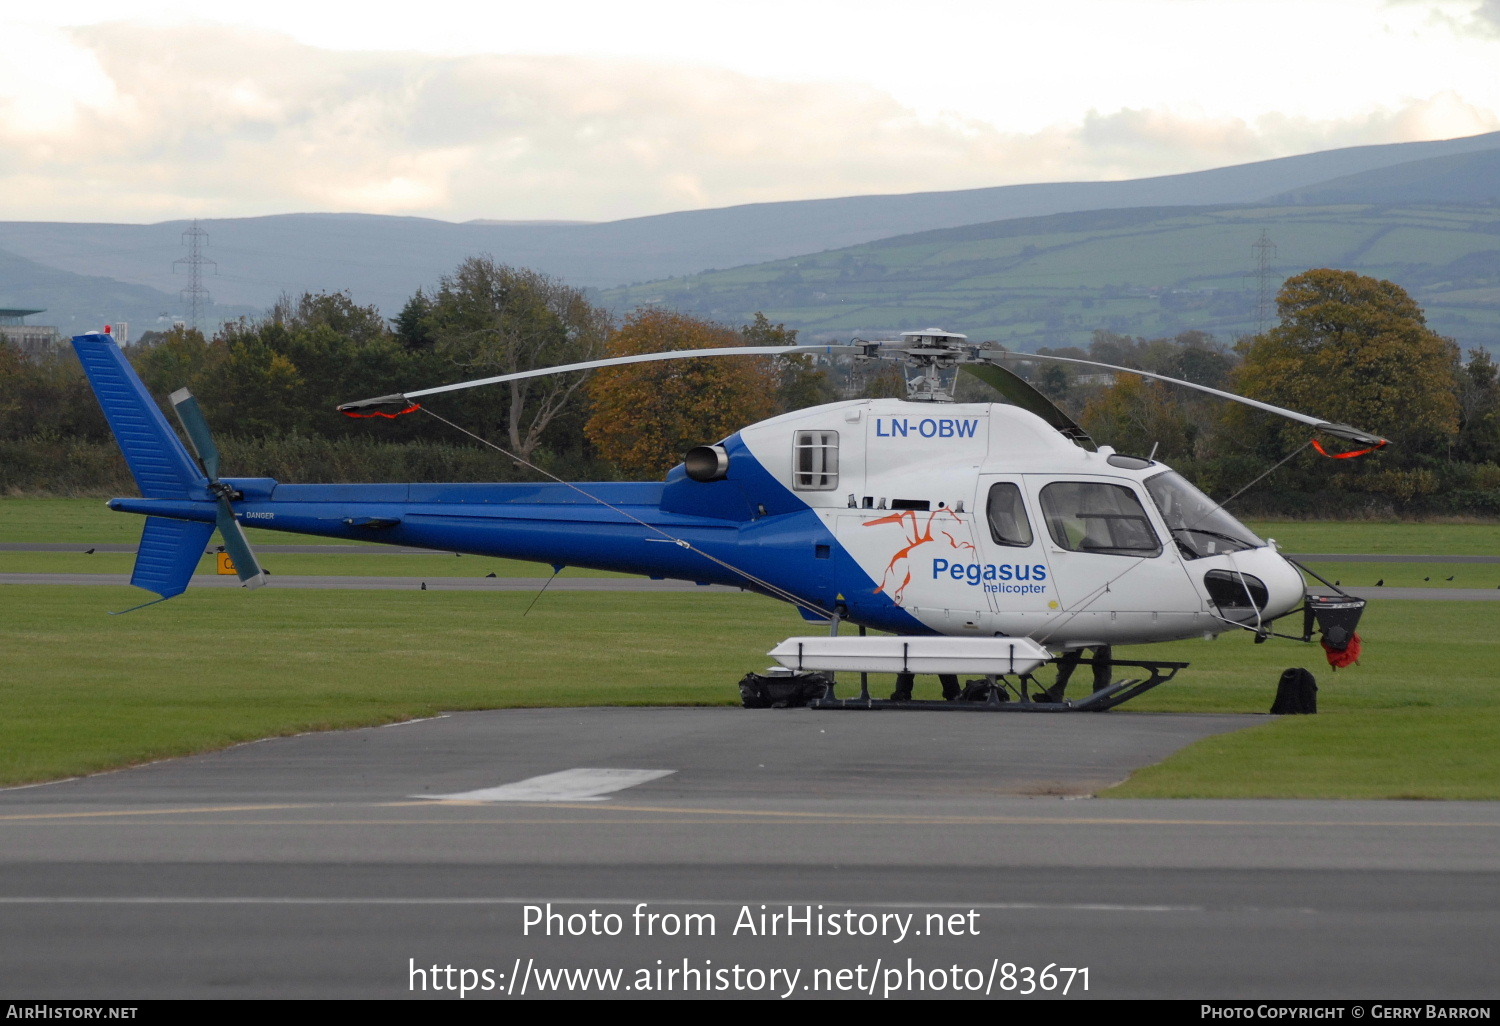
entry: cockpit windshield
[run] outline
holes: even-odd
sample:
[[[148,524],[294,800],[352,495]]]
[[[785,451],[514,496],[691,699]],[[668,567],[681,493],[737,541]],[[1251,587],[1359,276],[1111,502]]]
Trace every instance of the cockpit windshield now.
[[[1206,495],[1175,472],[1167,471],[1145,480],[1146,488],[1159,509],[1175,543],[1184,557],[1191,559],[1261,547],[1266,544]]]

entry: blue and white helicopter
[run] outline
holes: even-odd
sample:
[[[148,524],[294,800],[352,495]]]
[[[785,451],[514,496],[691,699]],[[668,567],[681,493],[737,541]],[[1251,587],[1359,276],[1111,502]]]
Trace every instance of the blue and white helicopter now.
[[[597,360],[356,401],[339,408],[354,416],[389,407],[416,409],[422,397],[528,377],[658,360],[809,354],[897,361],[905,367],[909,398],[842,401],[778,416],[692,450],[661,482],[482,484],[287,484],[264,478],[221,478],[218,452],[197,401],[184,389],[170,397],[194,453],[185,448],[111,336],[92,332],[73,343],[142,494],[110,500],[110,508],[147,517],[131,582],[166,599],[184,592],[214,530],[218,529],[246,588],[266,580],[241,526],[735,586],[795,604],[807,620],[829,624],[828,634],[788,638],[770,652],[790,676],[790,696],[824,707],[929,706],[909,699],[912,674],[939,674],[952,698],[957,674],[977,674],[952,707],[1046,711],[1105,710],[1170,679],[1185,663],[1116,661],[1112,647],[1253,630],[1262,641],[1280,616],[1304,610],[1302,641],[1311,641],[1315,616],[1329,650],[1347,648],[1364,602],[1351,596],[1309,597],[1300,569],[1178,474],[1159,462],[1095,446],[1082,429],[1003,363],[1019,358],[997,346],[934,328],[887,340],[844,345],[690,350]],[[1183,385],[1307,424],[1316,430],[1376,448],[1387,440],[1368,432],[1161,375],[1088,363]],[[952,396],[960,367],[993,385],[1009,403],[956,403]],[[867,674],[897,673],[897,693],[886,702],[869,697]],[[1077,666],[1092,666],[1093,691],[1073,701],[1063,691]],[[832,672],[861,673],[860,698],[834,697]],[[1116,681],[1119,666],[1146,671]]]

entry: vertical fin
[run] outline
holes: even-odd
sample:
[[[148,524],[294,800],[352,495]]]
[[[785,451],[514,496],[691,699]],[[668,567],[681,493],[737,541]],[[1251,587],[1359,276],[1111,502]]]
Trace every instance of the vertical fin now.
[[[90,333],[74,337],[73,344],[87,376],[143,497],[150,498],[186,498],[208,484],[202,472],[187,451],[113,338],[107,335]]]

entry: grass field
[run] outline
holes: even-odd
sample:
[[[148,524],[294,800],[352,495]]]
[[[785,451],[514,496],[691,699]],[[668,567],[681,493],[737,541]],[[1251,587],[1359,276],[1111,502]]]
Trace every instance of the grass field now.
[[[738,678],[769,663],[764,653],[778,640],[810,630],[788,607],[749,595],[549,593],[523,618],[531,593],[201,590],[122,618],[106,614],[141,600],[134,588],[0,586],[0,651],[6,653],[0,684],[0,783],[13,784],[105,769],[281,734],[393,721],[443,710],[550,705],[735,704]],[[1266,712],[1283,668],[1307,665],[1320,680],[1319,716],[1270,718],[1252,729],[1203,741],[1108,793],[1128,797],[1337,797],[1500,798],[1500,635],[1494,603],[1373,602],[1360,629],[1365,643],[1362,665],[1333,674],[1317,647],[1277,641],[1257,646],[1245,635],[1132,649],[1120,655],[1192,662],[1181,678],[1131,703],[1131,711]],[[1332,525],[1256,524],[1291,551],[1337,551],[1328,540],[1372,528],[1355,551],[1420,554],[1496,550],[1494,525]],[[0,540],[101,541],[99,520],[138,523],[88,501],[0,500]],[[291,562],[331,573],[398,573],[397,567],[479,567],[503,562],[467,557],[366,555],[276,557],[279,573]],[[1352,584],[1351,568],[1417,574],[1433,566],[1460,576],[1494,572],[1495,564],[1326,564]],[[0,570],[22,555],[126,573],[131,557],[61,553],[0,553]]]
[[[1289,553],[1443,555],[1500,555],[1500,523],[1428,523],[1364,522],[1340,523],[1297,521],[1247,521],[1247,525],[1262,538],[1275,539],[1281,551]]]
[[[744,673],[769,665],[765,653],[780,638],[802,631],[802,620],[788,607],[749,595],[548,593],[522,618],[534,595],[517,593],[204,590],[124,617],[107,614],[139,601],[142,593],[126,587],[0,586],[0,651],[7,653],[0,685],[0,783],[13,784],[89,772],[277,735],[395,721],[449,710],[525,706],[702,704],[738,701],[735,684]]]
[[[483,578],[492,573],[499,577],[550,577],[554,571],[548,564],[488,557],[434,553],[403,553],[363,546],[351,547],[351,555],[319,554],[260,553],[258,558],[272,576],[406,576],[414,578],[465,577]],[[97,552],[89,556],[79,552],[0,552],[0,572],[130,574],[135,559],[134,554]],[[564,569],[563,577],[617,577],[626,575],[579,568]],[[210,575],[217,574],[216,557],[204,556],[196,572]]]

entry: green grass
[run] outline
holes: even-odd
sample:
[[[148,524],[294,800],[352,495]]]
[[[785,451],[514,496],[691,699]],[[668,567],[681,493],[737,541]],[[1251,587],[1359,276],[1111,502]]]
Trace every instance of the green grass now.
[[[1362,664],[1335,672],[1326,665],[1319,647],[1276,642],[1255,646],[1248,635],[1225,636],[1217,641],[1141,647],[1130,651],[1193,662],[1181,684],[1167,684],[1130,705],[1135,711],[1268,711],[1282,669],[1305,665],[1319,679],[1318,715],[1278,717],[1255,729],[1201,741],[1107,793],[1111,797],[1500,799],[1500,682],[1495,671],[1500,650],[1495,624],[1500,607],[1492,603],[1385,601],[1371,602],[1361,624]]]
[[[1284,553],[1439,555],[1500,555],[1500,523],[1432,523],[1267,521],[1251,520],[1246,524],[1262,538],[1274,538]]]
[[[0,498],[0,542],[42,542],[77,543],[83,549],[91,543],[136,543],[141,531],[141,518],[113,512],[107,509],[103,499],[64,499]]]
[[[526,706],[732,704],[739,700],[734,685],[744,673],[770,664],[765,652],[779,639],[801,632],[804,624],[790,608],[752,595],[549,593],[522,619],[532,594],[446,592],[203,591],[126,616],[107,615],[140,599],[134,588],[0,586],[0,651],[7,653],[0,689],[0,783],[16,785],[208,750],[263,737],[397,721],[451,710]]]
[[[499,577],[550,577],[553,572],[548,564],[480,556],[443,554],[411,554],[377,550],[367,551],[361,546],[351,548],[351,554],[292,554],[260,551],[258,558],[273,576],[356,576],[469,577],[482,578],[493,572]],[[69,573],[130,574],[136,557],[131,553],[33,552],[0,552],[0,573]],[[620,577],[628,575],[570,567],[563,572],[563,577]],[[217,574],[216,557],[204,556],[196,572],[209,575]]]
[[[529,593],[202,591],[122,618],[105,615],[139,598],[129,588],[0,587],[0,647],[9,654],[0,691],[0,782],[13,784],[81,773],[220,747],[253,738],[400,720],[446,710],[526,706],[734,704],[738,677],[769,662],[763,653],[776,641],[807,629],[787,607],[748,595],[550,593],[523,619]],[[1282,668],[1308,665],[1321,681],[1319,716],[1269,719],[1259,728],[1202,742],[1109,793],[1121,797],[1343,797],[1500,798],[1500,697],[1493,669],[1500,650],[1490,603],[1373,603],[1363,626],[1364,664],[1333,674],[1322,662],[1320,648],[1278,642],[1256,646],[1245,636],[1135,648],[1128,655],[1193,662],[1180,679],[1132,702],[1131,711],[1255,713],[1269,709]],[[706,648],[693,641],[712,632],[716,644]]]
[[[139,515],[111,511],[106,505],[106,500],[62,498],[54,499],[0,497],[0,543],[42,543],[49,542],[78,544],[81,550],[93,543],[135,543],[139,541],[143,520]],[[251,529],[246,532],[252,543],[309,544],[363,544],[328,538]]]
[[[1386,587],[1489,589],[1500,587],[1500,563],[1457,564],[1447,563],[1320,562],[1306,561],[1308,567],[1329,580],[1341,583],[1344,587],[1368,588],[1383,580]]]
[[[128,588],[0,586],[0,708],[0,784],[44,780],[201,751],[267,736],[395,721],[445,710],[531,706],[735,703],[738,677],[769,662],[764,653],[774,642],[809,629],[788,607],[748,595],[549,593],[522,619],[530,593],[203,590],[122,618],[105,614],[138,603],[142,593]],[[1340,797],[1500,799],[1500,637],[1493,603],[1374,601],[1362,625],[1363,665],[1333,673],[1317,647],[1278,641],[1255,646],[1247,635],[1121,650],[1121,656],[1191,661],[1181,678],[1131,703],[1130,711],[1257,713],[1269,709],[1281,670],[1298,664],[1313,669],[1321,686],[1319,716],[1270,718],[1255,728],[1203,741],[1107,793],[1119,797]],[[1500,552],[1496,524],[1253,524],[1289,551],[1415,554]],[[106,511],[97,500],[0,500],[0,541],[135,541],[139,520]],[[476,557],[370,554],[266,557],[276,573],[462,576],[547,574],[547,567]],[[1386,576],[1388,586],[1420,584],[1421,576],[1457,578],[1444,586],[1492,586],[1500,564],[1324,564],[1318,568],[1351,584]],[[129,554],[0,553],[0,570],[128,573]],[[257,531],[262,544],[300,539]]]

